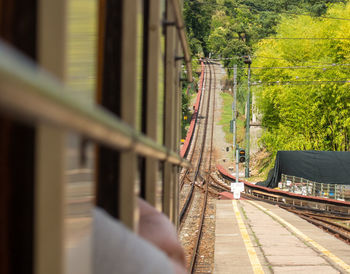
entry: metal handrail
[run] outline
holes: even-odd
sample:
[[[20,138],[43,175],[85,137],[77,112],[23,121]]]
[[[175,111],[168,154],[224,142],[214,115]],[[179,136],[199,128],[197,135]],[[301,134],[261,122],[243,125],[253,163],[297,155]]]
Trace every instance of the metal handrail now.
[[[192,77],[192,73],[191,60],[189,47],[187,41],[185,30],[185,26],[181,11],[179,0],[171,0],[172,4],[174,10],[176,27],[177,27],[180,40],[184,55],[184,60],[186,64],[187,74],[187,78],[189,82],[193,81]]]
[[[345,194],[345,185],[339,184],[331,184],[315,182],[304,178],[283,174],[282,173],[281,178],[282,188],[292,192],[296,192],[298,191],[305,192],[304,195],[307,195],[332,198],[337,199],[348,199]],[[290,181],[290,185],[287,186],[287,181]]]
[[[191,164],[174,152],[158,144],[144,135],[135,130],[111,113],[101,107],[82,103],[75,100],[69,95],[70,90],[20,53],[0,42],[0,102],[1,110],[17,115],[17,118],[32,123],[45,123],[68,129],[81,134],[87,138],[110,146],[118,150],[131,150],[140,155],[147,156],[160,160],[185,167],[190,167]]]

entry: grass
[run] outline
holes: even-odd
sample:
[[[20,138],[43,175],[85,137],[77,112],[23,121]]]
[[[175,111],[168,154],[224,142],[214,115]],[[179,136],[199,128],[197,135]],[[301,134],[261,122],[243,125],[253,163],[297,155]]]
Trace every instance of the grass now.
[[[221,93],[221,95],[223,102],[223,106],[222,110],[221,117],[219,124],[223,126],[223,129],[225,133],[225,138],[226,142],[231,143],[232,143],[233,139],[233,135],[234,134],[230,133],[230,121],[232,118],[232,111],[231,107],[233,102],[233,96],[227,93]]]
[[[221,93],[223,103],[221,111],[221,118],[219,124],[222,125],[225,136],[225,142],[232,144],[233,142],[233,135],[230,131],[230,122],[232,118],[232,108],[233,98],[232,94],[228,93]],[[253,164],[251,161],[251,170],[253,167],[258,170],[258,171],[256,176],[251,176],[248,180],[255,182],[259,181],[263,181],[267,178],[268,172],[274,165],[274,162],[268,154],[265,158],[263,154],[259,160]],[[239,147],[244,148],[246,147],[245,136],[246,131],[245,108],[245,104],[238,100],[238,107],[237,130],[237,142]],[[233,161],[233,155],[231,159]]]
[[[231,94],[227,93],[221,93],[221,95],[223,102],[223,106],[221,115],[221,119],[219,123],[219,124],[223,126],[223,129],[225,133],[225,139],[227,143],[233,143],[233,133],[230,132],[230,122],[232,119],[232,109],[233,97]],[[239,113],[237,121],[237,141],[240,147],[245,147],[245,139],[244,141],[245,133],[245,119],[244,115],[240,115],[244,112],[244,107],[239,104],[238,107]]]

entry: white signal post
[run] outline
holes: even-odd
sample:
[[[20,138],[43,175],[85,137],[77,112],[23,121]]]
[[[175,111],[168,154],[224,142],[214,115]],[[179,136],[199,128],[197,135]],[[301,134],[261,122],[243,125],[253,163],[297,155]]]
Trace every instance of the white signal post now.
[[[236,183],[240,182],[239,181],[239,149],[237,146],[236,151]]]
[[[237,144],[237,126],[236,122],[237,114],[237,66],[235,63],[234,68],[234,84],[233,88],[234,94],[234,132],[233,136],[234,140],[234,151],[236,151],[236,183],[240,182],[239,181],[239,150]]]
[[[233,89],[234,97],[234,101],[232,105],[232,112],[233,130],[233,155],[236,160],[236,181],[235,183],[231,183],[231,191],[234,195],[234,199],[240,199],[240,194],[242,190],[242,187],[239,182],[239,148],[237,145],[237,137],[236,139],[237,133],[237,126],[236,122],[237,114],[237,65],[234,65],[234,79]],[[235,152],[236,154],[235,156],[234,154]]]

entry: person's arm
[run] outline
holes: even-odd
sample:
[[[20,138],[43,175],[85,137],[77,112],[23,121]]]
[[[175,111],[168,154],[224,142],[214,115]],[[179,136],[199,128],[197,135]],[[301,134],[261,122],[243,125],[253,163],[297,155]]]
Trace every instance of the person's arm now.
[[[139,199],[140,216],[139,229],[139,235],[153,244],[166,253],[168,257],[172,260],[177,269],[177,273],[186,273],[186,268],[185,257],[183,249],[177,237],[177,234],[174,226],[165,215],[156,210],[156,209],[143,200]]]
[[[143,273],[152,274],[183,273],[177,264],[170,260],[168,256],[158,248],[131,231],[118,221],[113,218],[101,209],[96,208],[94,211],[93,240],[93,268],[95,274],[135,274]]]

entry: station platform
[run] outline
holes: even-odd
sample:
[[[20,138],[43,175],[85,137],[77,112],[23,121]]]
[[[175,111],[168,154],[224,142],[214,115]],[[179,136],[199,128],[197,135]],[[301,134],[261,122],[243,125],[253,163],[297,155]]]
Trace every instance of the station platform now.
[[[218,200],[216,204],[216,221],[214,265],[214,273],[322,273],[350,273],[350,245],[347,244],[297,216],[276,206],[263,202],[243,200]]]

